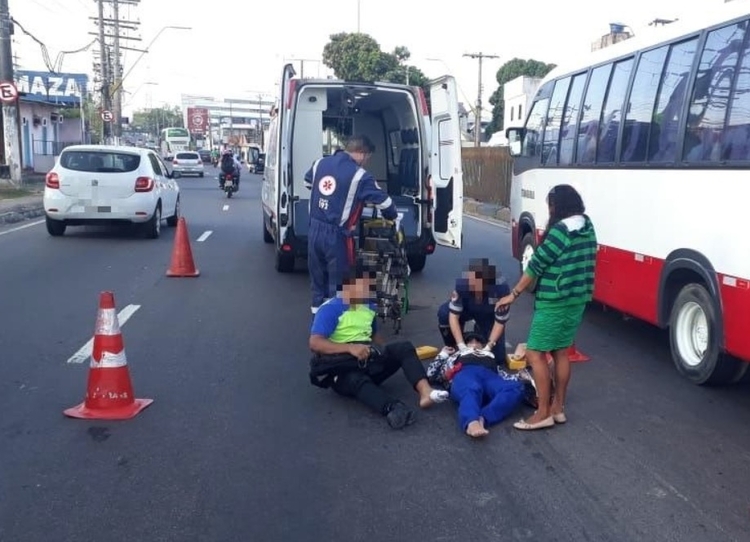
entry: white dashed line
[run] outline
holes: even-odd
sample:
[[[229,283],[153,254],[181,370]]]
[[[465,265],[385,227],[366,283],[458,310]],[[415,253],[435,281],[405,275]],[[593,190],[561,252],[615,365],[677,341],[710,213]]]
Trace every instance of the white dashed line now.
[[[229,205],[224,205],[222,210],[225,211],[227,211],[229,209]]]
[[[40,220],[20,226],[19,226],[0,232],[0,236],[5,235],[41,224],[45,222],[45,220]]]
[[[93,348],[93,336],[89,341],[67,360],[67,363],[74,363],[79,364],[84,362],[91,356]],[[140,305],[135,305],[131,304],[122,309],[118,314],[118,322],[121,327],[131,318],[136,311],[140,309]]]
[[[212,233],[211,229],[207,231],[205,231],[197,240],[197,242],[204,242]]]

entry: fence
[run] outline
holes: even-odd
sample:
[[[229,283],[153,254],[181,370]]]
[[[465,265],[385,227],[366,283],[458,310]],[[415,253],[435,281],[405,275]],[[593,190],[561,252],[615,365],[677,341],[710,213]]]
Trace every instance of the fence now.
[[[67,142],[33,139],[32,144],[33,154],[39,156],[58,156],[64,148],[73,145],[77,145],[81,143],[79,141],[73,142]]]
[[[463,147],[462,152],[462,161],[464,188],[464,195],[482,202],[508,207],[512,174],[512,160],[507,147]]]

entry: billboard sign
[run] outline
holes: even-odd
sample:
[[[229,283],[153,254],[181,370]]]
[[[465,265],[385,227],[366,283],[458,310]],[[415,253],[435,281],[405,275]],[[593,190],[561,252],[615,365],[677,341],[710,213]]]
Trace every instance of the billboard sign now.
[[[86,93],[88,78],[87,74],[73,73],[57,73],[17,70],[14,75],[15,83],[23,100],[58,104],[63,105],[79,105],[81,95]]]
[[[200,135],[207,133],[210,129],[209,120],[209,112],[207,108],[191,107],[187,107],[187,125],[188,129],[191,134]]]

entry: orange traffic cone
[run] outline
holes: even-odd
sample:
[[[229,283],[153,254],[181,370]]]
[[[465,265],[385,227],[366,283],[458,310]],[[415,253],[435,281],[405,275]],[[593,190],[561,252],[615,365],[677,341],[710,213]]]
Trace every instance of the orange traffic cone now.
[[[115,307],[113,292],[101,292],[100,297],[85,402],[64,411],[65,416],[83,419],[120,420],[133,418],[152,403],[152,399],[135,399],[127,363],[123,340]]]
[[[590,357],[587,356],[578,350],[577,350],[575,343],[570,347],[568,349],[568,355],[570,362],[574,363],[581,362],[585,362],[590,361]],[[547,361],[551,362],[553,358],[551,354],[547,352]]]
[[[185,217],[180,217],[178,221],[177,228],[170,266],[166,274],[169,277],[198,277],[201,273],[196,269],[192,254]]]

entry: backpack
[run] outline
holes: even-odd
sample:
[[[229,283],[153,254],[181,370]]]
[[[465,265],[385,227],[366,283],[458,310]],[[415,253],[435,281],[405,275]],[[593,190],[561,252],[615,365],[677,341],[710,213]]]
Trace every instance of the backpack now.
[[[221,168],[224,173],[233,173],[235,165],[234,164],[234,158],[230,155],[224,155],[221,160]]]

